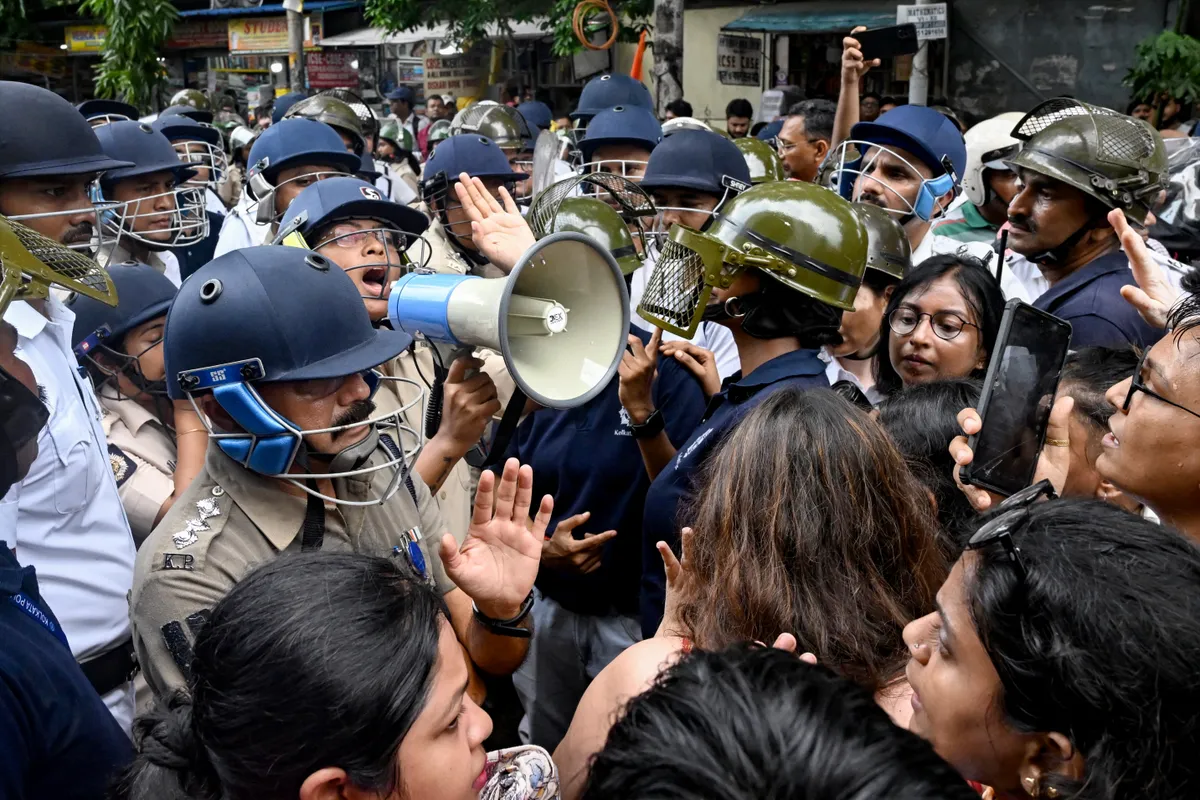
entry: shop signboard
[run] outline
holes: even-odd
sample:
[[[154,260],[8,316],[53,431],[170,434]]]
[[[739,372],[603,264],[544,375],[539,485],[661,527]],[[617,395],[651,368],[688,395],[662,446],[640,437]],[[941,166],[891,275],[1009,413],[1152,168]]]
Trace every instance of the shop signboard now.
[[[444,55],[436,54],[428,55],[424,60],[424,87],[425,95],[436,94],[452,94],[458,97],[478,97],[483,93],[487,65],[485,53],[477,50],[464,54]]]
[[[69,53],[99,53],[103,51],[108,30],[106,25],[72,25],[65,28],[65,42]]]
[[[317,88],[358,87],[358,71],[351,66],[355,58],[354,54],[347,52],[322,52],[309,55],[306,60],[307,75],[310,86]]]
[[[228,42],[228,23],[221,19],[189,19],[179,21],[174,25],[170,36],[163,46],[168,49],[226,49]]]
[[[935,3],[926,5],[897,5],[897,24],[903,24],[914,23],[917,28],[918,40],[923,41],[946,39],[948,34],[948,7],[946,3]]]
[[[761,78],[762,50],[762,42],[760,38],[755,37],[718,34],[718,50],[717,78],[720,83],[728,85],[759,86]]]
[[[262,52],[277,52],[284,53],[288,51],[287,16],[268,16],[236,19],[228,21],[227,36],[228,48],[231,53]],[[305,18],[305,32],[304,49],[313,48],[321,39],[321,17],[315,16]]]

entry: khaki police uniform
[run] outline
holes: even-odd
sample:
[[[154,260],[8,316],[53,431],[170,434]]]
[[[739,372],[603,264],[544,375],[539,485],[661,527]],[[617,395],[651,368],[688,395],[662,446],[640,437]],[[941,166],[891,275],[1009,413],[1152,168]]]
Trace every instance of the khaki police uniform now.
[[[133,399],[112,397],[110,388],[104,387],[99,395],[102,413],[101,423],[108,443],[109,458],[120,496],[135,542],[139,546],[150,535],[162,504],[174,493],[173,475],[176,465],[177,452],[174,436],[153,413]]]
[[[195,635],[206,621],[209,610],[252,568],[285,552],[300,552],[308,498],[283,492],[279,482],[243,468],[210,441],[205,467],[139,549],[135,568],[131,606],[134,645],[149,686],[160,698],[185,685]],[[357,506],[325,504],[325,532],[321,549],[406,559],[411,536],[417,539],[430,581],[444,594],[455,588],[437,555],[439,539],[448,530],[440,511],[422,480],[403,481],[398,491],[384,504]],[[334,480],[335,489],[340,499],[365,500],[385,490],[392,472],[382,470],[361,477]],[[378,463],[384,457],[377,451],[370,463]]]
[[[170,279],[178,287],[181,283],[181,274],[177,256],[168,250],[156,251],[150,251],[143,262],[135,257],[132,252],[123,244],[119,242],[115,245],[102,248],[96,253],[95,260],[104,267],[132,262],[145,263]]]
[[[427,208],[421,208],[432,219],[423,237],[428,243],[431,250],[431,257],[426,269],[436,273],[449,274],[471,274],[486,278],[503,278],[508,276],[500,268],[488,263],[477,265],[469,261],[452,246],[447,232],[435,215],[431,214]]]
[[[418,176],[406,159],[402,159],[388,164],[388,167],[395,179],[403,181],[413,192],[419,198],[420,194],[419,181]]]
[[[373,400],[376,406],[375,416],[394,413],[407,404],[419,399],[417,393],[426,390],[433,381],[435,364],[432,348],[424,344],[419,344],[378,368],[384,376],[412,380],[417,386],[397,381],[383,381]],[[458,539],[464,539],[471,520],[475,491],[478,485],[479,471],[469,466],[465,459],[459,459],[435,496],[449,530]],[[515,388],[502,358],[494,352],[481,349],[475,354],[485,362],[481,370],[491,376],[497,387],[498,398],[502,406],[506,405]],[[417,402],[402,415],[406,425],[419,434],[425,443],[425,429],[421,403]]]

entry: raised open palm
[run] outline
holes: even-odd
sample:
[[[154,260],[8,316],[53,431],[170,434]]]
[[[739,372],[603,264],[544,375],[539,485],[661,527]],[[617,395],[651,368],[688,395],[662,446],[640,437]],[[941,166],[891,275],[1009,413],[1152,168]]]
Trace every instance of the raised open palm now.
[[[529,466],[523,466],[514,458],[508,460],[498,483],[495,474],[485,469],[481,477],[474,506],[473,517],[466,538],[460,546],[451,534],[445,534],[440,544],[440,555],[448,575],[476,604],[480,612],[495,619],[508,619],[516,615],[533,586],[538,571],[545,534],[553,508],[553,499],[548,495],[542,499],[531,530],[527,524],[532,497],[533,472]]]
[[[491,263],[507,273],[512,270],[520,258],[536,241],[533,233],[506,189],[502,186],[498,189],[503,205],[489,191],[479,178],[472,178],[463,172],[454,187],[459,200],[471,223],[472,239],[481,252]]]

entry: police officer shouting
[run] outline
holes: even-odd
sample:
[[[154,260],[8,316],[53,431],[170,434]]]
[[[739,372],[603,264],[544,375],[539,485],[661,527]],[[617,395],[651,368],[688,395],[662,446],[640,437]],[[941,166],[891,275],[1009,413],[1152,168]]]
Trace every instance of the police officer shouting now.
[[[17,356],[31,367],[50,417],[40,451],[26,478],[10,490],[0,505],[0,530],[14,531],[17,556],[25,564],[37,567],[42,593],[57,611],[75,657],[122,727],[130,731],[134,709],[131,675],[133,664],[127,598],[133,575],[134,545],[112,472],[98,404],[90,383],[80,373],[70,345],[74,316],[53,294],[45,299],[13,302],[3,316],[18,332]],[[131,165],[105,156],[92,128],[77,110],[58,95],[28,84],[0,82],[0,108],[22,110],[21,114],[0,115],[0,211],[26,221],[31,228],[58,243],[89,249],[96,233],[96,212],[87,190],[98,172]],[[76,263],[61,265],[81,275],[101,272],[95,262],[78,252]]]
[[[404,273],[424,264],[429,252],[422,235],[429,221],[416,210],[387,200],[370,184],[354,178],[334,178],[308,186],[291,204],[281,223],[281,231],[299,231],[310,247],[342,268],[353,280],[374,326],[386,326],[388,317],[387,300],[392,284]],[[514,390],[500,357],[493,355],[484,360],[460,359],[451,364],[443,390],[440,426],[423,445],[413,467],[437,498],[450,531],[457,537],[464,536],[470,522],[471,494],[475,481],[463,457],[480,439],[488,423]],[[402,411],[409,428],[420,432],[424,425],[420,400],[440,367],[430,346],[417,342],[377,370],[386,377],[372,401],[383,412]],[[467,378],[467,370],[483,369]],[[506,388],[498,395],[497,382]]]
[[[268,246],[246,249],[212,261],[186,282],[168,314],[165,336],[169,395],[195,403],[213,428],[204,469],[140,549],[131,606],[136,646],[150,687],[160,696],[186,683],[194,631],[204,623],[205,613],[250,567],[283,551],[346,550],[405,559],[444,594],[456,632],[473,661],[484,671],[502,675],[517,668],[527,649],[533,583],[553,500],[544,497],[531,527],[526,526],[531,504],[532,471],[511,459],[501,479],[483,476],[469,529],[461,544],[448,534],[442,517],[423,480],[412,480],[398,444],[415,436],[398,413],[374,415],[375,367],[397,357],[411,342],[409,335],[373,328],[352,278],[321,255],[298,248]]]

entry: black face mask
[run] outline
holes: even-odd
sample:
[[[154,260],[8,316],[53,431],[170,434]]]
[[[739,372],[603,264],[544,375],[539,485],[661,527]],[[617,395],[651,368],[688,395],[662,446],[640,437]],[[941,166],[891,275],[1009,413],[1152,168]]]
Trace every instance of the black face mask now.
[[[22,464],[21,454],[30,447],[49,419],[49,412],[39,398],[4,369],[0,367],[0,494],[7,493],[8,489],[22,477],[21,473],[29,464]]]
[[[712,322],[721,322],[740,317],[742,331],[755,338],[768,340],[792,336],[798,337],[803,347],[810,348],[840,344],[842,340],[839,333],[842,311],[764,277],[761,288],[757,291],[729,299],[724,303],[711,304],[705,308],[702,319]]]

